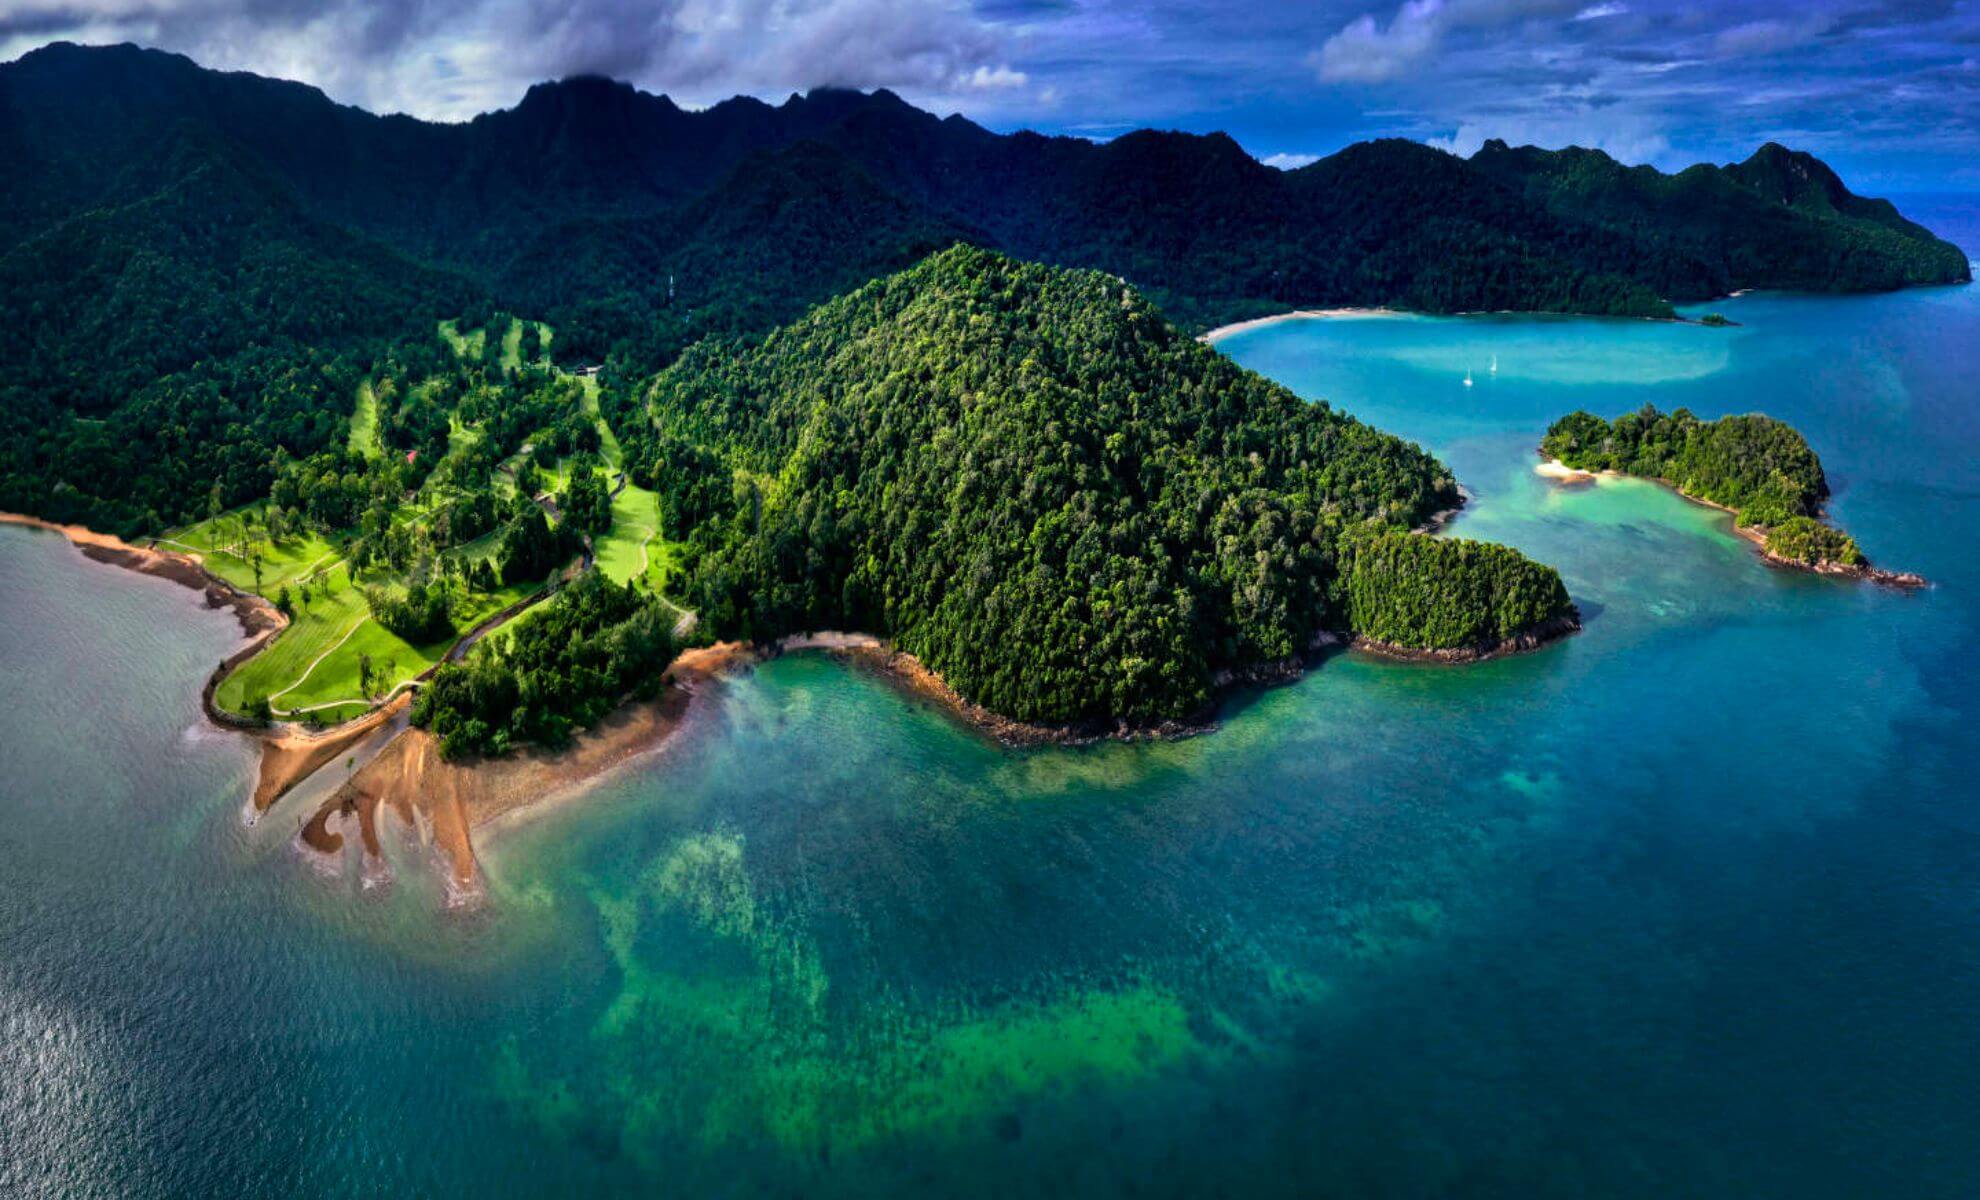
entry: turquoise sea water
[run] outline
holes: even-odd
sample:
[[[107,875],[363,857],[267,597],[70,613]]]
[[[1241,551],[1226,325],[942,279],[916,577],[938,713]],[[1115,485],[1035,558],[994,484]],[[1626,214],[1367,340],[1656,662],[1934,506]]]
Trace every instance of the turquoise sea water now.
[[[1980,293],[1969,287],[1840,300],[1755,295],[1720,304],[1737,329],[1578,320],[1337,320],[1278,325],[1224,343],[1237,360],[1433,448],[1475,495],[1455,532],[1509,542],[1561,568],[1588,621],[1580,637],[1526,657],[1455,670],[1338,656],[1294,685],[1234,698],[1216,734],[1175,744],[1006,752],[819,656],[785,658],[726,688],[663,755],[486,843],[491,904],[449,918],[412,842],[387,888],[322,873],[291,850],[295,809],[242,823],[253,760],[242,744],[199,725],[195,687],[236,631],[174,586],[90,565],[49,535],[0,530],[0,1195],[596,1194],[601,1188],[688,1195],[1968,1196],[1980,1193],[1980,569]],[[1610,415],[1646,402],[1712,415],[1760,409],[1799,425],[1830,467],[1836,517],[1880,563],[1925,572],[1938,586],[1917,597],[1767,570],[1715,514],[1631,481],[1563,492],[1531,472],[1548,420],[1577,405]]]

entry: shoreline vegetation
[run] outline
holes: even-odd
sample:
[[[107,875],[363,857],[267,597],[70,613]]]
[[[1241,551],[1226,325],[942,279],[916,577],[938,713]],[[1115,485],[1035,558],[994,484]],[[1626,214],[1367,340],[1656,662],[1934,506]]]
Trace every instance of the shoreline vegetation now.
[[[474,831],[580,796],[631,761],[668,749],[700,692],[731,674],[787,653],[820,652],[875,676],[981,735],[1013,748],[1086,745],[1108,740],[1168,740],[1196,736],[1217,729],[1216,715],[1233,690],[1290,683],[1334,653],[1348,648],[1398,661],[1461,664],[1532,651],[1580,629],[1575,617],[1551,620],[1491,644],[1433,651],[1322,630],[1302,654],[1219,674],[1211,702],[1189,718],[1146,721],[1115,719],[1050,724],[1018,721],[971,702],[913,655],[873,633],[822,631],[787,636],[766,644],[727,642],[681,650],[664,671],[658,697],[621,702],[599,723],[578,733],[561,750],[527,746],[500,757],[475,756],[448,762],[432,734],[404,723],[413,695],[402,688],[358,717],[319,729],[292,722],[258,724],[220,709],[211,701],[216,682],[280,631],[274,607],[213,575],[194,555],[136,547],[110,535],[20,514],[0,513],[0,522],[61,534],[91,561],[169,580],[206,596],[209,608],[232,607],[249,641],[215,669],[202,687],[202,714],[215,726],[253,738],[261,748],[249,819],[259,819],[304,783],[345,758],[350,774],[299,821],[297,843],[325,862],[337,862],[355,842],[364,879],[388,880],[380,813],[389,812],[433,853],[445,881],[449,908],[471,907],[483,897]]]
[[[1730,513],[1735,533],[1758,546],[1762,559],[1773,566],[1830,576],[1856,579],[1906,591],[1929,586],[1921,575],[1874,566],[1848,534],[1825,521],[1824,507],[1830,491],[1819,458],[1799,432],[1786,424],[1760,414],[1734,415],[1704,422],[1682,407],[1667,415],[1647,406],[1611,421],[1577,410],[1550,425],[1538,451],[1547,461],[1535,470],[1565,486],[1584,486],[1604,474],[1628,475],[1660,484],[1691,501]]]

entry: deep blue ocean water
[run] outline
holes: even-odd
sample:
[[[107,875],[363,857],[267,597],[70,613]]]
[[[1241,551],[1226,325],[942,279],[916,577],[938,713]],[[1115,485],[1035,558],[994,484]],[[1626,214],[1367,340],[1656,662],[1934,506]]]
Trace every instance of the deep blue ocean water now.
[[[293,807],[245,825],[249,749],[199,723],[196,686],[238,633],[187,591],[88,563],[51,535],[0,531],[0,1195],[595,1194],[602,1189],[697,1195],[1975,1196],[1980,1186],[1980,437],[1980,291],[1954,287],[1859,299],[1754,295],[1718,304],[1737,328],[1588,320],[1383,318],[1282,323],[1222,343],[1236,360],[1432,448],[1474,494],[1454,533],[1507,541],[1560,568],[1588,621],[1581,635],[1537,654],[1454,670],[1339,655],[1293,685],[1233,698],[1217,733],[1180,743],[1013,752],[989,745],[878,683],[813,655],[775,661],[701,706],[668,752],[484,843],[491,903],[475,916],[447,916],[417,840],[398,838],[389,887],[324,873],[293,851]],[[1718,515],[1635,481],[1564,492],[1532,472],[1545,424],[1575,406],[1612,415],[1648,402],[1710,415],[1759,409],[1800,426],[1829,467],[1835,517],[1879,563],[1924,572],[1937,586],[1912,596],[1767,569]]]

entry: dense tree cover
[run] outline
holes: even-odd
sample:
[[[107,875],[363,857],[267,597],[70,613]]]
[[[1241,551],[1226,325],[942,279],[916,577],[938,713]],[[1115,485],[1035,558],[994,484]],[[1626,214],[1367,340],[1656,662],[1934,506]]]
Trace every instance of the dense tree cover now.
[[[1648,167],[1625,167],[1599,150],[1511,148],[1495,139],[1471,160],[1481,171],[1516,188],[1555,215],[1586,222],[1628,238],[1645,252],[1628,270],[1673,299],[1699,299],[1741,288],[1777,288],[1830,291],[1875,290],[1969,278],[1967,253],[1902,217],[1888,201],[1857,197],[1819,159],[1768,142],[1744,162],[1723,167],[1701,164],[1669,176]]]
[[[383,627],[409,642],[418,645],[432,644],[451,637],[456,632],[450,615],[449,589],[441,584],[416,583],[402,596],[377,586],[366,588],[365,596],[370,613]]]
[[[1430,311],[1501,309],[1664,314],[1669,303],[1739,286],[1876,287],[1967,276],[1966,257],[1877,202],[1853,197],[1819,162],[1770,146],[1748,163],[1666,176],[1573,151],[1483,151],[1469,162],[1413,142],[1367,142],[1293,173],[1264,168],[1226,137],[1139,132],[1105,142],[992,133],[957,117],[941,121],[887,93],[815,92],[774,107],[741,98],[698,112],[594,78],[539,86],[516,108],[455,126],[371,116],[296,84],[205,71],[183,58],[132,48],[53,45],[0,68],[0,313],[0,503],[129,532],[183,520],[219,478],[231,503],[266,489],[277,451],[305,459],[335,443],[350,392],[312,378],[331,359],[339,376],[376,368],[375,338],[424,333],[439,314],[491,331],[460,388],[541,390],[498,362],[508,309],[552,320],[560,358],[644,376],[709,334],[758,334],[817,303],[956,241],[1119,275],[1190,327],[1303,305],[1392,304]],[[410,370],[380,430],[395,452],[435,470],[444,444],[436,413],[403,387],[436,372]],[[535,329],[524,329],[524,358],[539,350]]]
[[[1569,466],[1589,470],[1612,470],[1668,482],[1686,495],[1734,510],[1738,525],[1764,529],[1767,549],[1780,558],[1812,565],[1830,562],[1854,566],[1866,562],[1854,539],[1819,520],[1829,490],[1819,459],[1796,429],[1764,415],[1730,416],[1703,422],[1683,408],[1666,415],[1649,406],[1610,422],[1579,410],[1553,423],[1542,442],[1542,450]]]
[[[1806,516],[1795,516],[1767,528],[1765,548],[1776,557],[1812,566],[1834,563],[1850,566],[1864,566],[1867,561],[1853,538],[1840,530]]]
[[[685,494],[706,497],[688,552],[689,596],[705,627],[722,636],[764,637],[810,628],[866,628],[890,634],[964,695],[1002,714],[1035,721],[1179,717],[1203,706],[1222,672],[1295,656],[1346,616],[1335,554],[1341,533],[1369,521],[1403,530],[1457,501],[1450,473],[1422,451],[1249,373],[1182,333],[1114,277],[1018,263],[987,251],[959,247],[825,306],[757,346],[702,345],[656,379],[649,396],[662,447],[697,446],[727,458],[726,470],[697,457]],[[680,468],[662,449],[660,477]],[[715,481],[732,478],[726,504]]]
[[[267,493],[280,454],[307,457],[340,440],[355,384],[395,338],[416,325],[429,305],[461,303],[470,286],[421,267],[376,244],[308,217],[282,185],[209,133],[181,130],[106,173],[116,186],[94,206],[63,212],[33,233],[14,227],[0,239],[0,420],[0,504],[127,533],[174,524],[197,515],[216,480],[229,507]],[[29,183],[30,166],[16,162],[0,175],[0,194]]]
[[[452,759],[478,754],[499,755],[526,743],[555,748],[567,744],[574,732],[594,725],[627,697],[654,695],[675,652],[670,617],[655,599],[593,571],[583,574],[511,631],[495,633],[474,648],[464,663],[443,665],[420,690],[411,709],[411,722],[436,736],[443,756]]]
[[[1829,492],[1819,459],[1798,432],[1784,423],[1762,415],[1730,416],[1703,422],[1684,408],[1666,415],[1647,405],[1612,422],[1578,411],[1552,424],[1542,442],[1542,451],[1579,470],[1609,470],[1667,481],[1687,495],[1735,510],[1741,525],[1772,526],[1796,516],[1816,516]]]
[[[1355,632],[1387,645],[1411,649],[1492,648],[1518,635],[1575,615],[1573,605],[1557,572],[1506,547],[1482,542],[1391,530],[1360,533],[1344,539],[1341,550],[1348,624]]]
[[[515,583],[541,579],[565,564],[578,550],[568,526],[553,524],[544,512],[525,498],[518,496],[500,536],[498,555],[502,583]]]
[[[725,457],[676,434],[635,432],[622,438],[627,472],[633,482],[658,494],[662,536],[670,540],[685,540],[694,528],[731,512],[737,502],[736,474]],[[639,430],[639,425],[628,425],[628,429]]]
[[[581,453],[571,460],[568,487],[557,499],[562,518],[572,529],[596,537],[609,531],[612,521],[612,506],[610,489],[602,472],[602,465],[595,454]]]

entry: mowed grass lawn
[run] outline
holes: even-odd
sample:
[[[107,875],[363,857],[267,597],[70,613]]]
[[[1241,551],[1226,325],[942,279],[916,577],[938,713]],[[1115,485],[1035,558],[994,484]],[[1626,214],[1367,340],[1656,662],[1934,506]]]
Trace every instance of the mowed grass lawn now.
[[[664,592],[677,569],[682,546],[658,537],[657,494],[629,483],[624,490],[613,499],[613,527],[594,546],[598,568],[608,577],[622,584],[641,577],[655,594]]]
[[[460,635],[488,616],[536,591],[536,584],[508,586],[486,594],[476,594],[464,611],[456,615],[456,633],[431,644],[415,645],[385,629],[370,617],[360,586],[352,586],[342,565],[328,579],[329,589],[298,609],[290,627],[269,646],[224,680],[215,698],[223,708],[241,713],[256,696],[265,696],[280,714],[314,711],[326,721],[343,720],[368,706],[360,687],[360,656],[369,656],[372,668],[372,695],[378,697],[440,662]]]
[[[255,591],[255,573],[248,559],[237,556],[232,548],[238,540],[232,522],[251,511],[258,520],[267,502],[259,502],[183,529],[172,531],[157,539],[165,549],[198,553],[207,569],[244,591]],[[330,566],[339,552],[335,545],[312,533],[298,534],[275,544],[265,541],[258,526],[250,531],[249,540],[262,551],[261,594],[272,596],[282,585],[293,585],[297,579]]]
[[[623,450],[609,423],[604,420],[598,400],[599,382],[596,376],[584,376],[579,379],[583,389],[583,410],[595,423],[600,433],[601,441],[601,457],[615,472],[623,468]]]
[[[479,359],[484,350],[486,330],[476,330],[464,333],[459,330],[457,321],[451,319],[439,321],[439,333],[449,344],[458,356]]]
[[[378,402],[371,384],[368,380],[359,385],[356,404],[348,437],[348,447],[351,451],[372,459],[382,456],[382,446],[378,434]]]
[[[363,621],[370,618],[361,592],[350,583],[348,567],[341,563],[312,584],[312,595],[307,604],[298,600],[289,627],[222,681],[215,698],[219,706],[230,711],[243,712],[254,697],[269,697],[274,707],[287,708],[292,698],[281,694],[305,674],[311,664]]]

